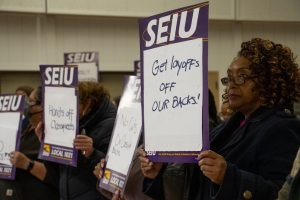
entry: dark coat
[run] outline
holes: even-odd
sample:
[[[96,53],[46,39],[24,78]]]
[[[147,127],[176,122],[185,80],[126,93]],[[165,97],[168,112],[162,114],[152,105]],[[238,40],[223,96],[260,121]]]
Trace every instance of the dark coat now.
[[[278,190],[280,189],[285,179],[291,168],[292,164],[300,143],[300,122],[295,117],[281,109],[272,109],[260,108],[252,114],[248,120],[241,126],[241,122],[244,117],[241,113],[236,113],[227,123],[222,124],[212,131],[211,136],[211,149],[224,157],[227,162],[227,170],[223,182],[220,186],[215,185],[201,173],[198,165],[192,164],[187,164],[187,170],[185,188],[185,193],[182,199],[197,200],[208,200],[212,199],[229,200],[251,199],[260,200],[272,200],[276,199]],[[164,199],[163,195],[163,191],[157,192],[163,181],[160,175],[155,181],[145,180],[145,193],[157,199]]]
[[[16,172],[16,176],[15,180],[0,180],[0,199],[3,200],[59,200],[58,188],[53,187],[58,185],[58,178],[52,180],[57,182],[49,182],[45,181],[43,182],[38,179],[25,170],[17,169]],[[33,160],[37,160],[39,150],[40,146],[40,142],[34,132],[34,129],[26,128],[23,132],[21,136],[20,147],[20,152],[24,153],[28,157]],[[43,162],[42,160],[38,162]]]
[[[300,169],[294,178],[290,187],[290,191],[288,200],[299,200],[300,198]]]
[[[97,179],[93,174],[94,168],[99,161],[104,158],[107,151],[113,129],[114,124],[116,115],[116,109],[110,101],[109,99],[104,99],[99,106],[93,108],[91,112],[80,120],[80,129],[85,129],[88,136],[92,138],[93,140],[94,151],[90,157],[86,159],[84,156],[79,153],[78,156],[78,161],[77,168],[69,166],[61,165],[60,168],[60,194],[62,200],[98,200],[105,199],[96,188]]]

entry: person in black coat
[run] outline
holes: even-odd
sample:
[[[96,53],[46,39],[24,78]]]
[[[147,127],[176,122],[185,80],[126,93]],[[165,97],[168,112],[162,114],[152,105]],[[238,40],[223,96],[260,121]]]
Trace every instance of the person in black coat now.
[[[199,160],[198,164],[186,164],[186,174],[184,194],[181,199],[196,200],[208,200],[212,199],[229,200],[251,199],[262,200],[273,200],[277,198],[277,193],[283,184],[292,164],[300,143],[300,122],[295,117],[290,110],[295,99],[299,98],[299,88],[296,88],[296,77],[298,66],[290,49],[279,44],[258,38],[242,43],[240,51],[227,70],[227,77],[221,79],[226,88],[223,98],[236,113],[227,122],[215,128],[210,135],[210,146],[211,150],[203,151],[198,156]],[[162,174],[165,168],[163,164],[150,162],[144,151],[140,151],[140,159],[142,171],[145,177],[144,184],[144,192],[155,199],[165,199],[164,195]]]
[[[85,134],[78,134],[74,140],[74,145],[77,150],[79,150],[77,167],[75,167],[64,165],[59,165],[59,174],[48,173],[51,167],[47,167],[46,172],[46,177],[58,176],[59,180],[60,200],[100,200],[107,199],[96,190],[97,179],[93,174],[94,168],[101,159],[105,158],[113,129],[116,115],[116,109],[110,100],[108,91],[99,83],[95,82],[84,81],[79,83],[79,119],[80,132]],[[40,138],[41,137],[42,131],[42,124],[40,124],[36,131]]]

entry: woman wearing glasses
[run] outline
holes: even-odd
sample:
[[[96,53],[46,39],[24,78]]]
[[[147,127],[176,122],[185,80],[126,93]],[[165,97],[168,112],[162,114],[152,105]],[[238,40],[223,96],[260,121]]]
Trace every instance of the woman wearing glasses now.
[[[17,169],[16,174],[16,178],[14,181],[10,181],[0,180],[0,200],[59,200],[58,188],[54,186],[58,184],[58,179],[52,178],[46,178],[46,174],[43,172],[45,168],[45,163],[38,160],[38,155],[40,147],[40,142],[36,135],[34,130],[38,123],[42,120],[42,116],[43,110],[41,103],[41,96],[42,94],[40,87],[32,91],[28,99],[28,109],[25,113],[29,120],[29,124],[22,132],[20,142],[20,151],[15,151],[10,153],[10,161]],[[53,173],[56,171],[53,169]]]
[[[199,161],[197,165],[187,164],[187,173],[184,196],[180,199],[199,200],[219,199],[224,200],[246,199],[269,200],[276,199],[278,191],[281,187],[292,164],[300,142],[300,122],[292,115],[291,106],[299,96],[299,88],[296,88],[296,77],[298,66],[290,49],[264,39],[256,38],[242,43],[238,56],[232,61],[227,71],[227,77],[222,79],[222,84],[226,86],[223,96],[224,101],[229,103],[230,107],[235,113],[227,122],[214,129],[211,133],[210,144],[211,150],[201,152],[198,157]],[[157,193],[158,185],[163,183],[159,172],[162,168],[161,164],[151,162],[145,157],[145,152],[141,151],[140,156],[142,171],[145,177],[145,193],[157,199],[164,199],[163,192]]]

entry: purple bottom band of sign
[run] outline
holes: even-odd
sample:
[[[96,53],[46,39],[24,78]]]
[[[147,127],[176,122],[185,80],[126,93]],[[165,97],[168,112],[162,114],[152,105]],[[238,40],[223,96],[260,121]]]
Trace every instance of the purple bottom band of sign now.
[[[156,162],[175,163],[197,163],[199,160],[197,158],[200,152],[200,151],[159,151],[153,152],[155,151],[147,151],[147,156],[152,162]]]
[[[102,190],[100,189],[102,188],[113,193],[117,190],[119,190],[121,191],[121,195],[123,195],[126,181],[126,176],[113,170],[106,168],[103,176],[98,186],[98,190]]]
[[[67,165],[75,166],[76,168],[77,164],[77,151],[76,149],[67,147],[55,145],[44,143],[42,144],[43,148],[41,148],[39,158],[50,161]]]
[[[13,180],[15,177],[15,167],[6,165],[4,164],[0,164],[0,179],[4,179]]]

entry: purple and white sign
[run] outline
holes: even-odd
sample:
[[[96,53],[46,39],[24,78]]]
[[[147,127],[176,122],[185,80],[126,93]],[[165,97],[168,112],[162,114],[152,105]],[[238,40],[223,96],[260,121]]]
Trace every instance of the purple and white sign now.
[[[49,65],[41,65],[40,68],[41,78],[42,76],[43,96],[44,120],[44,135],[39,154],[39,158],[67,165],[77,166],[77,150],[73,147],[73,142],[79,130],[78,101],[78,70],[77,66]]]
[[[64,64],[67,65],[77,65],[78,67],[78,80],[81,81],[91,81],[98,82],[99,64],[99,56],[98,52],[73,52],[71,53],[64,53]]]
[[[142,102],[143,126],[145,137],[145,149],[150,160],[157,162],[167,162],[190,163],[197,162],[196,158],[200,151],[209,149],[208,106],[208,82],[207,84],[208,70],[207,62],[208,56],[208,2],[178,9],[142,19],[139,22],[141,57],[142,81]]]
[[[6,94],[8,95],[0,95],[0,179],[8,179],[12,180],[16,178],[15,177],[16,167],[11,164],[10,160],[10,156],[9,156],[12,151],[17,151],[19,150],[21,130],[22,128],[22,117],[24,110],[25,97],[20,95]]]
[[[113,193],[117,190],[121,190],[121,194],[123,195],[131,165],[132,161],[140,136],[142,122],[141,105],[140,96],[141,98],[140,82],[140,78],[133,76],[129,76],[128,81],[122,96],[119,106],[116,120],[111,141],[106,158],[107,162],[103,177],[100,182],[99,187],[107,190]]]
[[[141,67],[140,60],[135,60],[134,63],[134,70],[135,76],[140,77],[141,77]]]

